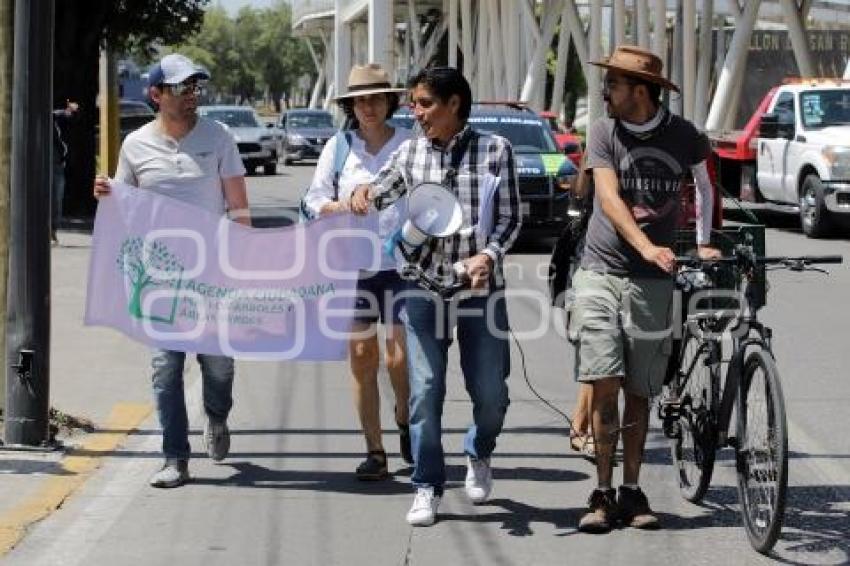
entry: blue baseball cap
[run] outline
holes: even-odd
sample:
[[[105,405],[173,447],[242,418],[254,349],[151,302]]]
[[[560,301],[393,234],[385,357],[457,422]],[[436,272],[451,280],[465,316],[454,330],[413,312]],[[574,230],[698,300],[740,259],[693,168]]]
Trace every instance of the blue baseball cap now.
[[[174,85],[179,84],[193,77],[208,80],[210,76],[209,72],[186,57],[177,53],[167,55],[151,68],[148,75],[148,86],[169,85]]]

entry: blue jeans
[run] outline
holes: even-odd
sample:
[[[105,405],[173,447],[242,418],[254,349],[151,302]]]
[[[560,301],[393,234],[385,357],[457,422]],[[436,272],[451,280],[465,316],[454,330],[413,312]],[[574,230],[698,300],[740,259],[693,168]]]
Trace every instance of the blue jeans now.
[[[153,353],[151,364],[153,370],[152,381],[156,407],[163,434],[162,449],[166,459],[188,459],[191,452],[188,437],[188,419],[184,393],[183,369],[186,354],[182,352],[156,349]],[[206,414],[216,420],[222,421],[226,419],[232,406],[232,389],[234,374],[234,360],[225,356],[197,354],[197,359],[200,365],[202,377],[203,401]]]
[[[446,388],[445,384],[448,349],[452,341],[452,328],[456,325],[461,365],[466,387],[473,404],[473,423],[465,435],[464,452],[473,458],[488,458],[494,449],[497,437],[501,431],[509,401],[506,379],[510,372],[510,359],[507,312],[504,296],[500,293],[488,296],[466,298],[453,304],[419,294],[407,298],[402,316],[406,328],[408,364],[410,384],[410,426],[412,449],[415,463],[411,480],[415,487],[434,487],[437,494],[441,493],[445,482],[445,464],[441,436],[441,420]],[[488,307],[491,314],[491,328],[486,321]]]

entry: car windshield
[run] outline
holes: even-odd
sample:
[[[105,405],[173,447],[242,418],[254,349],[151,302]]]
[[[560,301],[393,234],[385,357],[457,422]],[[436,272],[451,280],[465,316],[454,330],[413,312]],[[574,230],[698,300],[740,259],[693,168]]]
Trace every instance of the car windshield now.
[[[538,119],[517,116],[472,114],[468,122],[478,131],[500,135],[508,139],[511,143],[516,153],[525,153],[558,152],[556,144],[551,131],[542,120]]]
[[[262,127],[252,110],[210,110],[203,113],[206,117],[223,123],[230,127]]]
[[[806,91],[801,94],[801,104],[803,125],[807,128],[815,129],[833,126],[850,124],[850,89],[835,89],[833,90],[826,90]]]
[[[332,117],[328,114],[317,113],[311,114],[290,114],[286,121],[289,128],[333,128]]]

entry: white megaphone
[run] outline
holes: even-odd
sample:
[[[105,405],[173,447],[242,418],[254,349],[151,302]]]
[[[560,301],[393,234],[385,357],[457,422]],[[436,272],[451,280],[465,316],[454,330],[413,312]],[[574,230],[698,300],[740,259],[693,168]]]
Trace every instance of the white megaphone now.
[[[400,265],[399,272],[404,279],[421,281],[425,276],[420,264],[426,260],[431,250],[423,246],[429,240],[438,240],[452,236],[460,232],[463,219],[462,208],[456,196],[442,185],[435,183],[421,183],[408,193],[408,218],[396,236],[393,254]],[[458,278],[463,276],[465,269],[461,264],[453,268]]]
[[[459,231],[463,221],[461,205],[455,195],[443,186],[435,183],[422,183],[414,188],[410,193],[408,199],[408,213],[409,217],[402,227],[401,232],[401,240],[411,250],[418,248],[429,238],[445,238],[453,235]]]

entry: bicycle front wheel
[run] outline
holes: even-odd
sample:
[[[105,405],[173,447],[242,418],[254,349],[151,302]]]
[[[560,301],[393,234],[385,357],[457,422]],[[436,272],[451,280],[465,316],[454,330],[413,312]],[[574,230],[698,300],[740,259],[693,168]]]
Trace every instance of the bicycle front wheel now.
[[[779,376],[773,357],[767,350],[754,350],[747,356],[742,377],[742,385],[737,407],[737,436],[736,463],[739,495],[743,520],[751,545],[760,553],[767,554],[772,548],[780,533],[784,516],[787,487],[787,426],[784,402]]]
[[[710,484],[714,466],[716,450],[716,432],[714,407],[717,399],[717,385],[713,375],[714,371],[710,362],[711,343],[702,341],[694,336],[688,336],[682,345],[681,361],[680,366],[672,385],[675,395],[681,402],[681,415],[679,421],[679,435],[671,441],[671,453],[682,497],[691,502],[699,502],[705,494]]]

